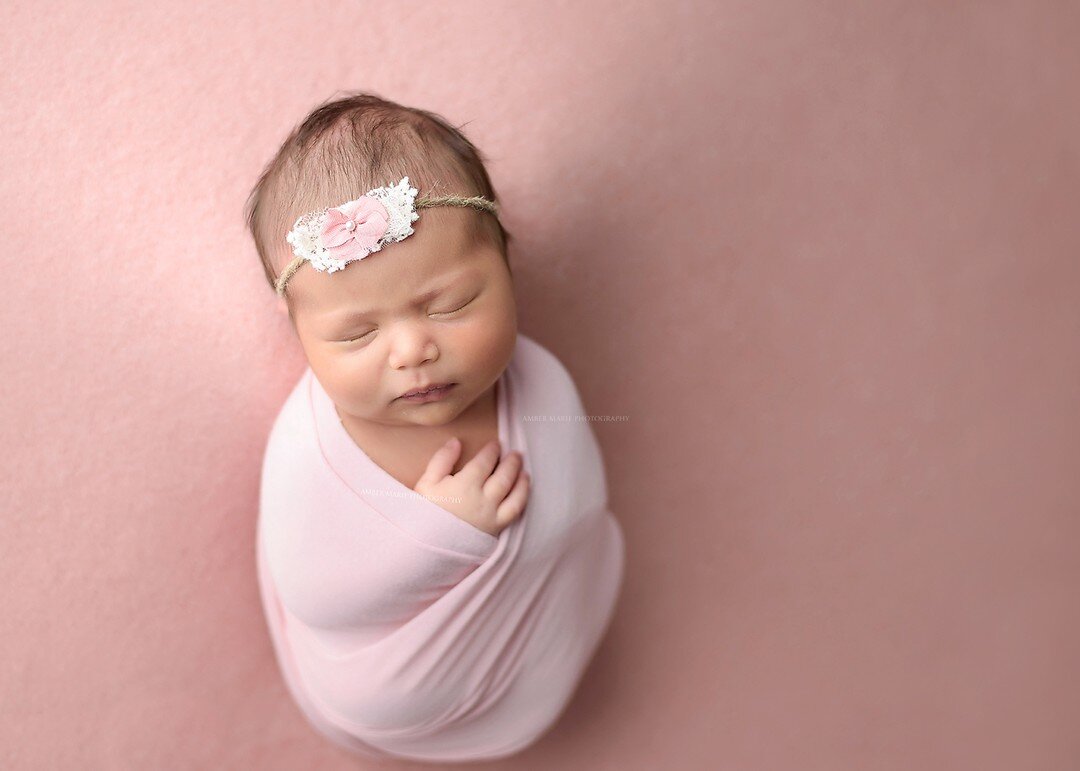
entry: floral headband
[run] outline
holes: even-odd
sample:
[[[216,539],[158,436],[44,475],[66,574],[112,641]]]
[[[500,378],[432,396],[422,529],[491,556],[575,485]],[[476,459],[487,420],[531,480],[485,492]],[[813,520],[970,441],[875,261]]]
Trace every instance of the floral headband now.
[[[417,190],[409,186],[407,175],[396,184],[375,188],[359,198],[339,205],[310,212],[299,217],[285,237],[296,255],[274,284],[278,297],[284,297],[285,287],[292,275],[306,260],[318,271],[330,273],[343,269],[348,262],[362,259],[379,250],[387,243],[398,242],[415,232],[410,224],[420,217],[416,209],[440,206],[464,206],[497,214],[497,204],[483,197],[448,196],[416,198]]]

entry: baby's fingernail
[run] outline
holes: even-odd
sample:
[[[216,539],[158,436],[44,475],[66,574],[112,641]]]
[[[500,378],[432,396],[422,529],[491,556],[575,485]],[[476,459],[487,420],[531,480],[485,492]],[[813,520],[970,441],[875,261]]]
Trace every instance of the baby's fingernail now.
[[[451,437],[446,443],[447,446],[455,445],[459,442],[458,441],[457,437]]]

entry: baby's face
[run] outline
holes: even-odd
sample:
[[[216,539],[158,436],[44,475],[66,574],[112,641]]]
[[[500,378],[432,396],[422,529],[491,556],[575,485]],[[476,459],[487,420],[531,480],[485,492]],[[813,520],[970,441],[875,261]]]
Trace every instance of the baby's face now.
[[[516,307],[510,273],[497,247],[473,244],[468,235],[468,218],[479,214],[463,208],[442,207],[421,210],[413,234],[329,275],[305,265],[291,277],[287,290],[292,299],[295,329],[313,372],[344,418],[391,426],[436,426],[450,423],[493,386],[511,359],[517,335]],[[442,399],[422,404],[400,398],[403,394],[418,387],[447,382],[455,384]]]

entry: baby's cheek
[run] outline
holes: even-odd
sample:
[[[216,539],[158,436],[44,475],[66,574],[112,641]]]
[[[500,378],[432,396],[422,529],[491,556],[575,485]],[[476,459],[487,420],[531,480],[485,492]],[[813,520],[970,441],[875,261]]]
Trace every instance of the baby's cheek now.
[[[508,320],[505,315],[498,313],[489,313],[476,319],[474,323],[462,328],[461,335],[456,341],[461,356],[469,361],[472,367],[486,373],[500,371],[508,362],[513,350],[516,329],[512,320]]]
[[[336,391],[341,400],[336,403],[347,406],[350,412],[357,415],[384,407],[386,402],[392,397],[379,390],[378,374],[369,363],[361,361],[363,357],[357,356],[351,357],[346,356],[336,358],[331,364]]]

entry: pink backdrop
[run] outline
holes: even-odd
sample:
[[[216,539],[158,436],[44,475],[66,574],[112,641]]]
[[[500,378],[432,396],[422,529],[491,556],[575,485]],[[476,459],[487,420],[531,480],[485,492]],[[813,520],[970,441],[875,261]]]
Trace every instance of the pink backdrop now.
[[[513,234],[522,330],[555,352],[574,374],[590,414],[628,417],[594,424],[608,463],[611,503],[627,535],[628,575],[612,629],[561,723],[506,768],[643,769],[1063,769],[1080,765],[1080,558],[1080,261],[1079,5],[1065,2],[525,2],[511,3],[8,3],[0,10],[4,237],[0,343],[3,493],[0,763],[4,768],[352,768],[358,764],[311,731],[283,689],[257,599],[253,545],[261,453],[273,416],[305,363],[242,227],[243,198],[284,134],[308,109],[341,89],[365,89],[445,114],[485,150]]]

